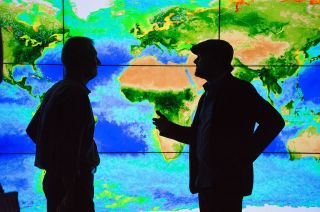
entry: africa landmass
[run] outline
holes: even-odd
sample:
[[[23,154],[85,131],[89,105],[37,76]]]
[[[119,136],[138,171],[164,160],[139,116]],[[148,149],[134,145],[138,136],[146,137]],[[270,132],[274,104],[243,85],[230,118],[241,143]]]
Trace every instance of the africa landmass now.
[[[125,70],[119,78],[122,86],[121,91],[127,99],[133,102],[149,101],[150,103],[154,105],[155,110],[162,112],[169,120],[181,125],[186,126],[190,125],[192,121],[192,115],[196,108],[200,96],[199,96],[196,84],[201,84],[201,80],[196,80],[194,67],[191,67],[189,71],[188,67],[174,66],[178,64],[170,63],[166,66],[152,56],[148,56],[136,59],[131,62],[131,66]],[[165,160],[175,159],[180,153],[185,145],[181,143],[159,135],[156,130],[155,134],[159,142],[160,149],[163,153]],[[155,67],[145,66],[133,66],[136,64],[149,64],[160,65]],[[188,73],[191,78],[188,78]]]

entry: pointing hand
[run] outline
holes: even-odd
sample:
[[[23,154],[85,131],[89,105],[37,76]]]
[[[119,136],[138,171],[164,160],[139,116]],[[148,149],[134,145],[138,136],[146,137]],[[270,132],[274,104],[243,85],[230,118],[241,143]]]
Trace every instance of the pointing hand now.
[[[161,136],[170,137],[170,131],[173,129],[169,126],[172,126],[173,123],[168,120],[160,111],[156,111],[156,114],[160,117],[158,118],[153,118],[153,123],[160,132],[160,134]]]

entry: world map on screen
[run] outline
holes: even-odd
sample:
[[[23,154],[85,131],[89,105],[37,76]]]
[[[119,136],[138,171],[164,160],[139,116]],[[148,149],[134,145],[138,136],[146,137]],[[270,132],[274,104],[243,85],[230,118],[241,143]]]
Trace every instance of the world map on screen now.
[[[270,102],[282,115],[286,122],[286,127],[266,150],[280,167],[301,163],[311,171],[298,171],[296,178],[304,177],[310,181],[319,177],[320,137],[320,0],[175,0],[159,1],[139,0],[135,1],[125,0],[93,0],[89,2],[82,0],[57,0],[7,1],[0,1],[0,22],[3,34],[4,58],[4,81],[0,86],[0,150],[4,153],[31,153],[35,151],[35,146],[25,133],[25,129],[35,111],[40,104],[47,89],[63,78],[63,68],[60,55],[64,41],[73,36],[86,36],[93,39],[102,64],[99,68],[97,77],[88,84],[91,91],[90,98],[96,120],[95,140],[100,152],[159,153],[155,158],[166,163],[174,163],[184,157],[183,153],[188,152],[188,146],[173,140],[160,136],[152,123],[152,118],[156,116],[155,111],[159,110],[175,123],[186,126],[190,126],[199,99],[203,92],[203,80],[195,76],[195,66],[193,62],[196,57],[190,51],[191,46],[207,39],[222,39],[231,43],[235,50],[233,75],[252,83],[260,95]],[[282,193],[289,196],[289,206],[320,207],[320,201],[310,197],[319,187],[308,188],[310,199],[299,200],[299,192],[294,196]],[[148,209],[153,209],[151,205],[155,200],[137,200],[131,196],[115,205],[104,203],[109,207],[126,207],[132,200],[136,204],[151,204]],[[196,207],[191,203],[181,201],[173,206],[159,203],[159,209],[179,209]],[[117,199],[116,195],[102,192],[100,198]],[[164,171],[153,166],[154,158],[149,161],[160,177]],[[263,204],[263,197],[258,197],[251,205]],[[286,206],[280,196],[274,205]],[[268,155],[261,164],[267,166]],[[274,181],[275,186],[282,183]],[[168,191],[156,191],[163,194]]]

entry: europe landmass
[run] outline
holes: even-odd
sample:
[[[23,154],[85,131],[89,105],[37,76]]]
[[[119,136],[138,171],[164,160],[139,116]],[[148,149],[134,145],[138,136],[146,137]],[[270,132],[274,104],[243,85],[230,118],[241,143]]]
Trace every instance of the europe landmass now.
[[[30,95],[34,96],[31,85],[26,84],[27,77],[23,77],[19,80],[15,80],[13,76],[14,66],[27,64],[32,66],[36,72],[35,64],[36,60],[40,58],[46,48],[54,48],[56,44],[63,41],[63,29],[61,21],[57,17],[62,12],[51,6],[34,3],[24,4],[26,3],[17,4],[13,3],[1,2],[0,7],[0,25],[2,29],[3,37],[4,59],[5,64],[4,67],[4,81],[11,84],[16,85],[28,91]],[[36,77],[42,77],[40,72]],[[68,30],[64,30],[66,34]]]
[[[267,1],[251,1],[239,7],[238,1],[228,1],[221,5],[220,24],[220,38],[229,41],[235,48],[235,56],[234,65],[242,67],[250,71],[249,78],[246,73],[237,73],[236,76],[242,77],[246,80],[260,79],[266,87],[268,91],[278,95],[282,92],[278,80],[283,80],[298,73],[299,66],[304,64],[308,56],[307,50],[311,47],[317,45],[320,41],[320,32],[318,29],[320,25],[320,15],[317,11],[320,5],[303,2],[275,1],[271,3]],[[211,8],[200,8],[194,9],[179,7],[173,7],[161,12],[150,20],[150,27],[144,29],[137,23],[130,31],[136,38],[140,40],[140,44],[131,46],[132,54],[139,54],[145,47],[154,45],[160,48],[165,48],[169,50],[176,50],[179,54],[184,55],[188,54],[191,46],[201,41],[211,38],[218,38],[218,4],[213,4]],[[300,37],[303,30],[304,36]]]

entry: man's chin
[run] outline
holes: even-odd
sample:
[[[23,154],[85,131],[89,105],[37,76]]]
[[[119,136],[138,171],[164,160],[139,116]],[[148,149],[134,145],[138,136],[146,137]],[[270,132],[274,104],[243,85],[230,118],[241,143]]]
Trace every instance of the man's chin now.
[[[198,72],[195,72],[195,76],[203,79],[206,79],[206,76]]]

